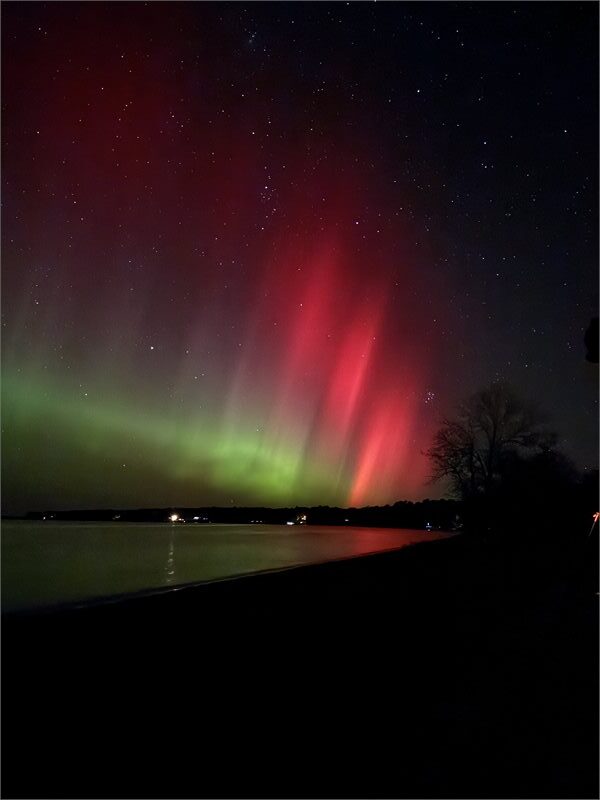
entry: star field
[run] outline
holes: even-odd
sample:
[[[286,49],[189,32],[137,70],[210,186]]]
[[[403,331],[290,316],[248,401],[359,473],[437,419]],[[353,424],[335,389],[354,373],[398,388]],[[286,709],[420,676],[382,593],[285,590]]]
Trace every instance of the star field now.
[[[591,3],[105,3],[3,3],[3,479],[5,508],[226,504],[368,504],[431,496],[425,452],[439,421],[461,398],[494,380],[506,380],[546,410],[566,452],[583,468],[597,465],[597,371],[584,360],[583,334],[598,305],[597,6]]]

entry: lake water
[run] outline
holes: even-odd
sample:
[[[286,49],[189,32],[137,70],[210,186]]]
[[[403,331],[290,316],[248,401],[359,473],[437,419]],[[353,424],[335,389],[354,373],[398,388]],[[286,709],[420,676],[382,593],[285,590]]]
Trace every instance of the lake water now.
[[[7,521],[2,524],[2,607],[4,611],[19,610],[215,580],[270,570],[323,562],[402,548],[408,544],[445,537],[449,534],[416,530],[346,527],[190,524],[82,523]]]

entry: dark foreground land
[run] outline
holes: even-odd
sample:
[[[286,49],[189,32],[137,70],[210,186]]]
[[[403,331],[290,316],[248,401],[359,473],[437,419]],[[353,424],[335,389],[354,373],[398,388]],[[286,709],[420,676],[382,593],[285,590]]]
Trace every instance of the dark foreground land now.
[[[561,543],[484,542],[462,536],[383,555],[251,578],[68,613],[27,617],[7,616],[3,621],[2,797],[205,797],[590,798],[598,796],[598,683],[597,538]]]

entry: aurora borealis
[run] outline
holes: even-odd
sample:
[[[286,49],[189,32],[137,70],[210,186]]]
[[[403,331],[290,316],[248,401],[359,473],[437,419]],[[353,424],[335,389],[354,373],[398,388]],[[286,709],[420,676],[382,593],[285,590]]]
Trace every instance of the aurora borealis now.
[[[476,42],[473,17],[485,12],[446,4],[385,4],[8,3],[3,6],[3,478],[7,510],[28,508],[224,504],[375,504],[432,495],[424,453],[442,413],[484,381],[506,378],[544,401],[579,464],[592,463],[596,428],[593,386],[584,372],[581,338],[597,299],[594,208],[593,79],[576,88],[576,79],[589,56],[588,7],[507,10],[504,27],[480,33],[494,49],[505,35],[513,48],[488,67],[489,49]],[[504,86],[509,71],[519,71],[521,44],[540,21],[540,51],[518,90]],[[581,42],[577,55],[562,41],[563,13]],[[562,74],[558,84],[545,50],[549,30]],[[535,137],[545,137],[547,153],[539,154]],[[510,93],[515,113],[504,113]],[[542,111],[530,100],[545,97]]]

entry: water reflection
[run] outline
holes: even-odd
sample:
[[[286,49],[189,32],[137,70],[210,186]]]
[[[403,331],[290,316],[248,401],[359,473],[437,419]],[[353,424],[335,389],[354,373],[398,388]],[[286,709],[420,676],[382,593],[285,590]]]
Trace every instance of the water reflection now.
[[[175,542],[175,524],[173,524],[170,531],[168,552],[165,569],[165,582],[168,586],[175,582],[175,562],[174,558]]]
[[[443,537],[443,533],[426,531],[341,527],[254,525],[209,525],[105,523],[7,522],[2,529],[2,603],[4,611],[59,603],[218,579],[265,570],[327,561],[400,548],[415,542]]]

